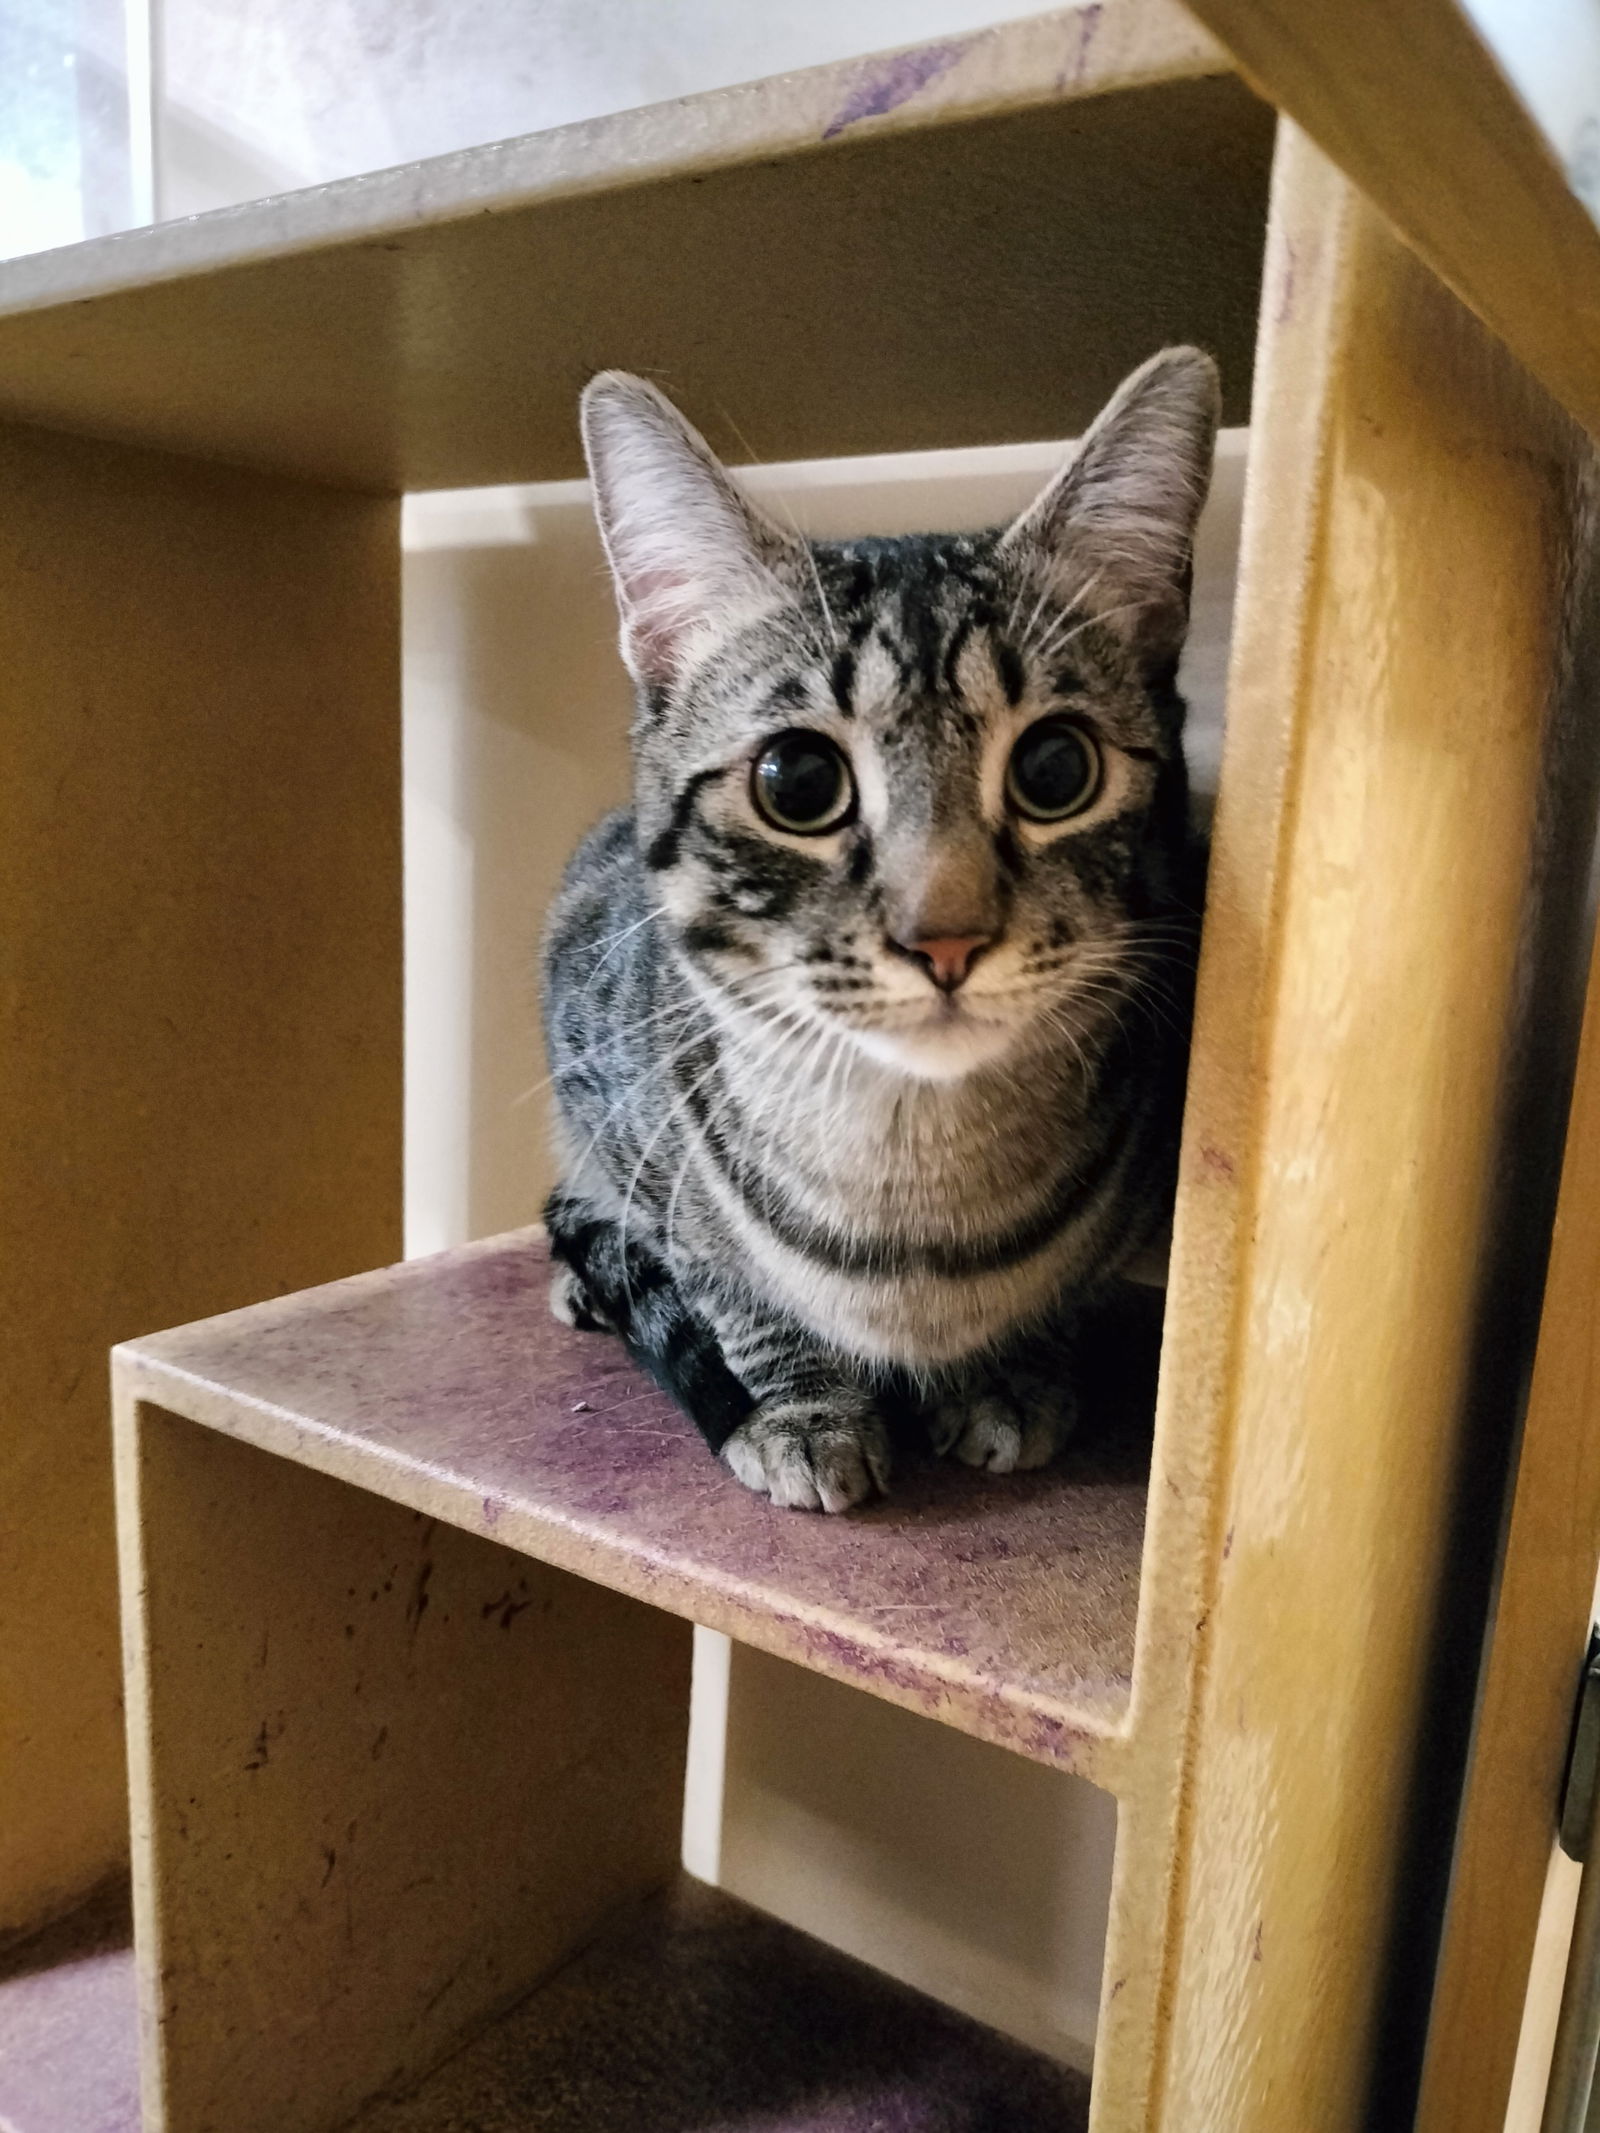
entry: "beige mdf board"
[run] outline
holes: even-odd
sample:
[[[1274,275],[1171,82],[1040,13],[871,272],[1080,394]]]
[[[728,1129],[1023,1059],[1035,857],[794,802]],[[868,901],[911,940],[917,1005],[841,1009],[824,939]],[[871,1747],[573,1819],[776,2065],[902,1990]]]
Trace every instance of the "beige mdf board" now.
[[[341,2125],[377,2091],[431,2067],[455,2039],[513,2001],[622,1903],[668,1880],[677,1865],[691,1632],[669,1615],[149,1406],[123,1438],[130,1696],[136,1923],[145,1975],[143,2075],[147,2132],[277,2133]]]
[[[1496,1167],[1540,854],[1541,763],[1554,735],[1566,654],[1562,601],[1585,450],[1576,430],[1301,135],[1284,128],[1264,284],[1236,624],[1129,1726],[1144,1747],[1123,1791],[1096,2103],[1102,2133],[1151,2124],[1172,2133],[1355,2133],[1405,2106],[1370,2090],[1425,1687],[1472,1387],[1466,1380],[1495,1216]]]
[[[867,1973],[841,1977],[800,1934],[776,1952],[754,1915],[722,1898],[721,1956],[628,1902],[670,1885],[678,1849],[692,1615],[842,1672],[1061,1768],[1090,1754],[1118,1684],[1093,1692],[1105,1647],[1127,1643],[1115,1606],[1052,1639],[1050,1599],[1120,1567],[1062,1561],[1051,1520],[968,1482],[965,1510],[942,1491],[930,1518],[881,1525],[782,1518],[732,1484],[667,1400],[642,1384],[613,1342],[586,1341],[548,1318],[548,1253],[529,1232],[484,1241],[122,1346],[117,1355],[117,1417],[146,2128],[316,2133],[349,2123],[427,2133],[455,2124],[503,2133],[537,2122],[571,2133],[709,2125],[865,2126],[946,2122],[945,2086],[1001,2097],[1014,2133],[1069,2133],[1082,2126],[1083,2080]],[[1104,1476],[1104,1527],[1125,1523],[1137,1491]],[[927,1648],[929,1613],[964,1632],[939,1661]]]
[[[891,1502],[848,1522],[780,1517],[727,1482],[606,1345],[535,1323],[542,1267],[527,1236],[495,1241],[126,1346],[118,1357],[123,1471],[203,1470],[209,1433],[240,1440],[217,1457],[272,1456],[317,1485],[386,1500],[378,1521],[423,1516],[670,1614],[687,1616],[1106,1788],[1119,1802],[1117,1855],[1090,2125],[1101,2133],[1359,2133],[1385,2105],[1372,2091],[1384,1971],[1471,1398],[1470,1364],[1496,1241],[1497,1189],[1531,955],[1572,882],[1546,880],[1543,810],[1570,655],[1564,594],[1588,449],[1575,428],[1305,139],[1286,127],[1278,156],[1262,306],[1236,638],[1149,1500],[1086,1449],[1011,1487],[944,1473],[902,1482]],[[188,1993],[223,1973],[186,1950],[167,1922],[207,1911],[208,1880],[173,1836],[200,1666],[160,1625],[178,1525],[129,1488],[130,1663],[142,1763],[138,1859],[154,2126],[180,2133],[208,2124],[178,2065]],[[398,2065],[421,1975],[375,1979],[360,2012]],[[208,1820],[252,1813],[249,1773],[207,1763]],[[264,1545],[254,1504],[240,1506],[230,1559],[254,1564]],[[326,1595],[299,1633],[300,1666],[331,1637]],[[529,1983],[548,1948],[517,1947],[502,1916],[494,1934]],[[341,1794],[369,1782],[348,1745],[324,1770]],[[293,2025],[312,1997],[290,1976],[276,2014]],[[249,1910],[223,1894],[226,1937],[251,1934]],[[280,2133],[324,2123],[306,2090]],[[228,1738],[247,1745],[251,1712],[237,1707]],[[494,1704],[491,1737],[526,1719]]]
[[[1125,371],[1164,341],[1193,338],[1216,350],[1228,382],[1230,421],[1245,418],[1273,117],[1174,0],[1110,0],[926,46],[654,107],[13,263],[0,283],[0,414],[387,491],[562,478],[582,472],[573,406],[586,377],[605,365],[646,370],[673,392],[729,457],[776,460],[1061,436],[1081,428]]]
[[[1463,1800],[1420,2093],[1418,2133],[1498,2133],[1505,2117],[1549,1860],[1600,1538],[1600,1441],[1594,1402],[1595,1205],[1600,1128],[1596,1115],[1592,986],[1544,1310]],[[1600,433],[1600,229],[1458,0],[1320,7],[1297,0],[1194,0],[1194,11],[1229,47],[1256,86],[1308,130],[1435,269],[1592,433]],[[1592,715],[1595,660],[1592,611],[1570,617],[1571,688],[1581,715]],[[1592,552],[1593,504],[1580,479],[1572,501],[1577,530]],[[1466,1653],[1476,1654],[1476,1626],[1463,1625]],[[1575,574],[1558,566],[1548,580],[1557,589]]]
[[[1548,143],[1459,0],[1201,0],[1191,10],[1225,43],[1262,94],[1302,125],[1530,370],[1593,433],[1600,433],[1600,232]]]
[[[399,1246],[399,944],[397,578],[393,505],[305,484],[9,426],[0,433],[0,1358],[0,1939],[43,1923],[127,1861],[126,1814],[104,1348],[153,1316],[236,1303],[390,1257]]]
[[[1549,1864],[1555,1844],[1564,1766],[1588,1633],[1596,1561],[1600,1554],[1600,1277],[1600,974],[1591,980],[1537,1350],[1465,1794],[1424,2074],[1417,2133],[1500,2133],[1506,2114]]]

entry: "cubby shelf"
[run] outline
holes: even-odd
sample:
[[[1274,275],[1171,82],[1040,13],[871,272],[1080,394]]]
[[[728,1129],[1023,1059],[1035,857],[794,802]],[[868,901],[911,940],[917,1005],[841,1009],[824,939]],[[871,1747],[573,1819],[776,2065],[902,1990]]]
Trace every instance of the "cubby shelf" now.
[[[321,1471],[1039,1759],[1103,1779],[1128,1713],[1148,1451],[1133,1431],[1095,1432],[1056,1468],[1001,1479],[915,1462],[902,1469],[890,1499],[845,1520],[782,1513],[738,1486],[668,1399],[637,1374],[615,1340],[569,1331],[547,1312],[548,1256],[535,1232],[475,1244],[135,1342],[117,1352],[123,1391]]]
[[[667,374],[723,451],[777,459],[1072,434],[1133,362],[1180,333],[1201,339],[1221,356],[1232,421],[1246,411],[1273,115],[1173,0],[1113,0],[948,40],[644,108],[12,263],[0,281],[0,411],[31,422],[382,491],[568,477],[582,471],[572,400],[595,367],[630,360]]]
[[[529,1993],[678,1870],[692,1618],[1110,1789],[1119,1824],[1090,2122],[1106,2133],[1337,2133],[1372,2120],[1365,2088],[1387,1984],[1372,1951],[1428,1961],[1396,1899],[1400,1832],[1421,1826],[1417,1774],[1468,1454],[1517,1396],[1484,1367],[1537,1301],[1538,1192],[1505,1158],[1560,1076],[1533,1040],[1579,910],[1598,633],[1580,628],[1589,448],[1562,413],[1337,171],[1169,0],[1111,0],[7,265],[0,277],[0,872],[17,1043],[0,1052],[11,1156],[0,1168],[8,1425],[1,1754],[25,1772],[0,1821],[0,1933],[34,1928],[114,1868],[123,1841],[112,1528],[97,1357],[119,1340],[116,1470],[142,2080],[151,2133],[327,2133],[435,2070],[489,2022],[512,2057]],[[1089,1431],[1056,1472],[1004,1481],[906,1465],[888,1504],[837,1522],[777,1514],[740,1491],[610,1348],[551,1328],[527,1236],[293,1295],[400,1249],[399,493],[577,473],[576,390],[606,363],[661,375],[731,456],[797,457],[1062,436],[1163,340],[1212,347],[1249,443],[1236,624],[1154,1433]],[[0,1995],[0,2032],[106,2037],[123,2098],[134,2038],[125,1955],[46,1971],[43,1941]],[[554,799],[527,833],[564,850],[578,826]],[[767,1927],[725,1929],[754,1962]]]

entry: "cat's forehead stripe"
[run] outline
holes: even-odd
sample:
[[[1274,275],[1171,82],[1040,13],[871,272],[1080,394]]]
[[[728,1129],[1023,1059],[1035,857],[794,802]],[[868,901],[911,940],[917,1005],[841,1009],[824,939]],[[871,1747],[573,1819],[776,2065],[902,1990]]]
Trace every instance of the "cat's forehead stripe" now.
[[[854,698],[858,711],[868,715],[888,709],[903,693],[906,676],[903,663],[881,626],[857,654],[854,666]]]
[[[834,700],[842,715],[852,718],[855,709],[854,696],[856,664],[855,652],[846,646],[836,654],[830,674],[830,685]]]

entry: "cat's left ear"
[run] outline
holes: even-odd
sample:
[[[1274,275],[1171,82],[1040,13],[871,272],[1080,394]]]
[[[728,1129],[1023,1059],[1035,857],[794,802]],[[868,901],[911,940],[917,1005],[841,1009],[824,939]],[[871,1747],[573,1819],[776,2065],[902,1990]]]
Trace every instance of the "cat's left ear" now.
[[[1003,536],[1000,548],[1052,591],[1061,605],[1093,615],[1127,645],[1149,678],[1169,676],[1186,634],[1195,525],[1209,489],[1220,408],[1217,366],[1202,350],[1179,346],[1162,351],[1129,376],[1087,432],[1070,461]]]
[[[741,618],[787,601],[797,545],[765,518],[722,467],[700,435],[653,385],[627,374],[607,371],[591,380],[581,399],[581,420],[597,513],[618,600],[623,657],[645,689],[667,688],[691,662],[698,646],[711,642]]]

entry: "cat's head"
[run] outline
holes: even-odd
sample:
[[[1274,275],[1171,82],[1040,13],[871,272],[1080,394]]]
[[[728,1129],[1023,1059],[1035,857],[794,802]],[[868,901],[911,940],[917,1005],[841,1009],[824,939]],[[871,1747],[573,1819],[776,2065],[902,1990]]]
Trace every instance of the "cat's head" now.
[[[1193,533],[1209,481],[1219,403],[1215,365],[1195,349],[1162,352],[1127,380],[1057,476],[1011,526],[979,534],[809,542],[775,524],[750,501],[670,403],[650,384],[616,372],[596,377],[583,396],[584,434],[639,707],[634,730],[636,821],[652,895],[703,988],[731,1014],[793,1031],[832,1029],[887,1066],[935,1080],[1089,1035],[1127,1000],[1177,893],[1188,829],[1176,666],[1186,628]]]

